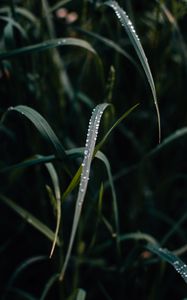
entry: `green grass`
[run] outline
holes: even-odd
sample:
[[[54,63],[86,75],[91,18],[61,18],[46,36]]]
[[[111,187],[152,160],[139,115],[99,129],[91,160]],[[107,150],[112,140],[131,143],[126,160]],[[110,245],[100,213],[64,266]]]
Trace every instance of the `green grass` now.
[[[186,278],[187,246],[186,224],[187,166],[186,162],[187,144],[186,84],[187,76],[186,35],[187,1],[112,1],[62,0],[22,1],[5,0],[0,2],[0,136],[1,140],[0,155],[0,217],[1,239],[0,254],[1,272],[0,298],[4,300],[37,299],[78,300],[107,299],[143,299],[155,300],[169,299],[184,300],[186,296]]]

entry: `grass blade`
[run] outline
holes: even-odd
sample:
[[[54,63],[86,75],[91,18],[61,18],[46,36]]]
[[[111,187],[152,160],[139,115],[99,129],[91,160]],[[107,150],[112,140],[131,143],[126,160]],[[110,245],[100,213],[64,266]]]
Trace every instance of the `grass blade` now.
[[[46,140],[51,143],[54,147],[57,153],[58,157],[63,158],[67,157],[65,151],[65,150],[58,138],[48,123],[37,111],[27,106],[21,105],[18,106],[9,108],[8,112],[13,111],[15,111],[23,115],[28,119],[30,120],[40,133],[43,137]]]
[[[19,55],[32,53],[39,52],[49,49],[55,48],[61,46],[75,46],[83,48],[95,54],[97,53],[95,51],[89,43],[84,40],[76,38],[59,38],[57,39],[49,40],[41,43],[25,47],[16,49],[11,51],[5,52],[0,53],[0,59],[5,59],[17,56]]]
[[[181,276],[184,280],[186,284],[187,282],[187,265],[178,257],[170,251],[166,249],[160,248],[156,246],[149,245],[147,246],[148,250],[149,250],[157,255],[165,261],[172,265],[175,269]]]
[[[80,183],[77,200],[76,201],[76,206],[74,216],[72,229],[71,233],[70,240],[67,252],[60,276],[60,280],[63,280],[64,274],[66,270],[69,259],[71,254],[72,248],[76,233],[81,213],[82,209],[82,207],[86,192],[88,183],[91,164],[92,159],[94,154],[95,145],[97,138],[98,131],[102,114],[103,114],[103,111],[107,108],[108,104],[104,103],[97,106],[96,107],[93,111],[89,124],[84,154],[84,157],[82,165],[82,170]]]
[[[104,144],[111,133],[115,128],[121,122],[140,104],[136,104],[122,115],[114,124],[108,131],[102,139],[100,143],[97,144],[95,148],[94,154],[94,156],[97,152],[103,145]],[[81,173],[82,167],[79,167],[79,168],[74,176],[72,180],[68,186],[66,190],[63,194],[62,197],[62,201],[64,201],[69,193],[74,189],[77,184],[78,184]],[[69,152],[69,155],[71,152],[71,154],[73,153],[71,149]]]
[[[46,284],[44,289],[40,298],[40,300],[42,300],[46,299],[46,297],[49,291],[52,286],[57,280],[59,278],[59,274],[57,273],[55,274],[50,278]]]
[[[47,163],[45,165],[50,175],[53,185],[55,195],[56,205],[57,216],[56,223],[55,235],[52,246],[50,254],[50,258],[52,257],[55,247],[58,237],[59,230],[61,217],[61,194],[59,181],[58,176],[54,167],[52,163]]]
[[[49,240],[54,241],[55,237],[55,235],[53,231],[40,221],[30,213],[26,210],[21,207],[10,199],[0,194],[0,198],[3,202],[5,204],[11,208],[12,209],[26,221],[35,228],[48,238]],[[60,245],[60,241],[58,237],[57,240],[57,245]]]
[[[76,300],[85,300],[86,298],[86,293],[83,289],[79,289],[77,293],[77,295]]]
[[[104,4],[112,8],[113,9],[121,24],[125,29],[136,52],[138,56],[143,68],[150,86],[152,93],[156,110],[157,114],[158,123],[159,137],[159,144],[161,140],[161,126],[160,115],[157,98],[155,86],[151,71],[149,65],[148,61],[142,46],[139,38],[135,30],[133,25],[125,11],[120,7],[116,1],[106,1]]]

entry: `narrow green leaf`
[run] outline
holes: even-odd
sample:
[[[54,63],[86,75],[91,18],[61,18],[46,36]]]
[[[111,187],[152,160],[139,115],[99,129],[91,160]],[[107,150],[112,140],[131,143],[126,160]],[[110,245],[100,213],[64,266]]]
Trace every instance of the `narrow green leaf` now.
[[[25,160],[19,163],[5,167],[1,169],[0,168],[0,173],[3,173],[15,170],[16,169],[22,168],[26,168],[32,166],[33,166],[50,162],[55,160],[56,159],[55,155],[43,156],[39,155],[35,155],[35,156]]]
[[[54,193],[55,193],[56,205],[57,216],[56,223],[55,235],[52,246],[50,254],[50,258],[52,257],[55,247],[55,246],[57,242],[59,230],[61,217],[61,194],[59,181],[58,176],[54,167],[52,163],[47,163],[45,165],[50,175],[51,179],[53,183]]]
[[[93,111],[89,124],[84,154],[84,157],[82,165],[82,170],[80,183],[77,200],[76,201],[76,206],[74,216],[72,229],[71,233],[70,240],[67,252],[60,276],[60,280],[63,280],[64,274],[66,270],[68,264],[72,249],[80,217],[83,203],[87,189],[92,158],[93,158],[96,140],[97,140],[97,136],[101,118],[103,111],[107,108],[108,104],[104,103],[97,106],[96,107]]]
[[[120,7],[116,1],[111,0],[104,2],[104,5],[111,7],[114,11],[121,24],[125,29],[136,52],[138,56],[143,68],[145,73],[152,92],[153,97],[156,110],[157,114],[158,123],[159,137],[159,144],[161,140],[161,128],[160,115],[157,98],[155,86],[151,71],[149,65],[148,61],[142,46],[139,38],[135,30],[133,25],[125,11]]]
[[[11,208],[12,209],[26,221],[31,225],[34,227],[49,239],[49,240],[54,241],[55,237],[55,235],[51,229],[49,228],[35,217],[30,213],[8,198],[0,194],[0,198],[3,202],[5,204]],[[60,245],[60,241],[58,237],[57,240],[57,244]]]
[[[34,14],[33,14],[28,10],[22,7],[20,7],[16,6],[15,9],[16,14],[18,14],[23,17],[27,19],[28,21],[33,23],[33,24],[37,26],[39,25],[39,21]],[[4,13],[9,15],[10,11],[10,7],[6,6],[1,8],[0,9],[0,13]]]
[[[15,21],[10,17],[8,17],[0,16],[0,20],[10,24],[18,30],[25,39],[28,39],[27,34],[24,29],[20,26],[20,24]],[[1,52],[0,54],[0,60],[1,58]]]
[[[36,257],[32,257],[27,259],[20,264],[16,269],[10,278],[10,280],[8,282],[8,288],[13,285],[14,282],[20,274],[24,271],[29,267],[38,262],[40,262],[44,260],[46,260],[49,258],[46,256],[34,256]]]
[[[83,48],[95,54],[96,54],[95,50],[93,48],[89,43],[84,40],[76,38],[59,38],[57,39],[49,40],[41,43],[25,47],[16,49],[8,52],[4,52],[0,53],[0,59],[5,59],[13,57],[19,55],[33,53],[43,51],[49,49],[55,48],[61,46],[75,46]]]
[[[154,253],[164,260],[165,261],[172,265],[175,269],[181,276],[184,280],[186,284],[187,282],[187,265],[178,257],[170,251],[166,249],[160,248],[158,246],[148,245],[147,248],[150,251]]]
[[[21,105],[18,106],[9,108],[8,112],[13,111],[15,111],[23,115],[28,119],[30,120],[40,133],[43,137],[46,140],[51,143],[54,147],[58,156],[63,159],[63,158],[67,157],[65,151],[65,150],[58,138],[48,123],[37,111],[27,106]]]
[[[117,243],[118,251],[120,251],[119,240],[119,218],[117,202],[116,192],[115,189],[112,176],[110,164],[105,154],[99,151],[98,151],[95,156],[96,157],[103,161],[103,162],[105,165],[108,175],[110,185],[112,194],[113,204],[113,209],[115,221],[116,233],[113,233],[113,236],[116,237],[116,238]]]
[[[139,105],[139,103],[137,104],[132,107],[121,116],[113,125],[108,131],[99,143],[99,145],[98,143],[95,149],[95,152],[97,152],[104,144],[111,133],[115,128],[115,127],[119,125],[123,120],[124,119]]]

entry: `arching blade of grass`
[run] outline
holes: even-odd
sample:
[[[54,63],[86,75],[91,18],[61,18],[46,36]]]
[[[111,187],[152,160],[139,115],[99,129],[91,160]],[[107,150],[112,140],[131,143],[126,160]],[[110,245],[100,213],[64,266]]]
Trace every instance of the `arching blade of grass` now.
[[[58,236],[60,224],[61,216],[61,194],[59,181],[58,176],[54,167],[52,163],[46,163],[45,165],[50,175],[51,179],[53,183],[54,193],[55,193],[56,207],[57,216],[56,223],[55,235],[51,250],[50,255],[50,259],[52,256],[54,251]]]
[[[21,162],[13,165],[7,166],[9,167],[5,167],[1,169],[0,168],[0,173],[2,173],[12,171],[16,169],[23,168],[25,168],[36,165],[43,164],[56,160],[56,159],[55,155],[51,155],[47,156],[35,155],[37,156],[32,157]]]
[[[11,287],[12,286],[14,282],[17,278],[21,274],[29,267],[36,263],[43,261],[43,260],[47,260],[49,258],[46,256],[34,256],[36,257],[32,257],[28,259],[27,259],[20,264],[13,273],[8,282],[8,287]]]
[[[39,300],[43,300],[46,299],[48,293],[54,283],[58,280],[59,276],[59,274],[57,273],[52,276],[51,277],[46,284],[43,291],[41,296]]]
[[[41,43],[25,47],[16,49],[11,51],[5,52],[0,53],[0,59],[6,59],[14,57],[20,55],[38,52],[44,51],[45,50],[54,48],[62,46],[75,46],[83,48],[95,54],[97,53],[95,51],[89,43],[84,40],[76,38],[59,38],[57,39],[49,40]]]
[[[55,235],[53,231],[39,220],[26,210],[21,207],[13,201],[10,199],[0,194],[0,197],[1,201],[12,209],[19,215],[27,222],[34,227],[44,235],[50,240],[53,242],[55,238]],[[57,240],[57,245],[60,245],[60,241],[58,237]]]
[[[154,253],[164,260],[165,261],[171,264],[175,269],[181,276],[184,280],[186,284],[187,282],[187,265],[178,257],[170,251],[166,249],[160,248],[156,246],[148,245],[146,248],[150,251]]]
[[[110,164],[106,156],[103,152],[98,151],[95,156],[104,162],[108,175],[109,180],[112,194],[113,204],[113,208],[115,223],[116,231],[116,235],[117,247],[119,254],[120,252],[119,235],[119,216],[118,212],[117,199],[114,185],[112,176]]]
[[[82,33],[94,38],[101,42],[101,43],[106,45],[106,46],[111,48],[125,57],[133,64],[137,67],[138,67],[136,62],[135,61],[131,56],[130,54],[129,54],[122,48],[116,43],[113,41],[109,39],[94,32],[87,31],[82,29],[77,29]]]
[[[182,127],[184,128],[181,128],[177,130],[173,133],[164,139],[162,143],[156,147],[150,152],[145,156],[148,157],[158,153],[159,151],[163,150],[163,149],[179,139],[185,136],[186,134],[187,136],[187,127]]]
[[[83,202],[86,194],[89,177],[91,162],[93,157],[95,146],[96,141],[99,127],[101,118],[103,111],[107,108],[108,104],[104,103],[97,106],[96,107],[93,111],[89,124],[84,154],[84,160],[83,158],[81,177],[80,183],[77,200],[76,201],[76,206],[74,216],[72,229],[68,248],[63,267],[62,268],[60,276],[60,280],[63,280],[64,274],[66,270],[68,264],[72,249],[77,229],[82,209]]]
[[[25,37],[23,38],[28,39],[27,33],[25,31],[20,25],[20,24],[13,20],[12,18],[8,17],[0,16],[0,21],[3,21],[10,24],[14,27],[21,33],[22,37]],[[0,56],[1,58],[1,54],[0,52]]]
[[[39,21],[34,14],[33,14],[28,10],[22,7],[17,7],[19,6],[15,7],[15,11],[17,15],[18,14],[26,19],[30,22],[32,22],[35,26],[39,26]],[[6,6],[1,8],[0,9],[0,13],[5,14],[9,14],[10,12],[10,7]],[[13,20],[12,18],[11,20]]]
[[[136,109],[139,104],[139,103],[137,104],[132,107],[121,116],[113,125],[104,136],[97,146],[96,145],[95,152],[97,152],[100,148],[101,150],[101,148],[104,144],[113,130],[129,115],[134,109]]]
[[[43,137],[46,140],[52,144],[56,150],[57,156],[63,159],[66,157],[67,157],[65,151],[65,150],[58,138],[48,123],[37,111],[27,106],[21,105],[18,106],[9,108],[8,112],[17,112],[29,119],[37,129]]]
[[[138,56],[143,68],[150,86],[152,93],[156,110],[157,114],[158,121],[159,137],[159,144],[161,140],[161,129],[160,114],[157,99],[156,91],[154,82],[150,68],[144,51],[139,38],[135,30],[133,25],[125,11],[120,7],[116,1],[107,1],[103,4],[112,8],[114,11],[121,24],[125,29],[136,52]]]

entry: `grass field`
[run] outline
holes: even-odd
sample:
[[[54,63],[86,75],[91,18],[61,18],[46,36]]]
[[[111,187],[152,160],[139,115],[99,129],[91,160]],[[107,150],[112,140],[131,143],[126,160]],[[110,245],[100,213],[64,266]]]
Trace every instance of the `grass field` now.
[[[97,299],[116,300],[162,300],[166,299],[181,300],[187,299],[187,194],[187,86],[187,0],[124,1],[52,0],[1,0],[0,5],[0,158],[0,299],[5,300],[42,300],[46,299],[89,300]]]

